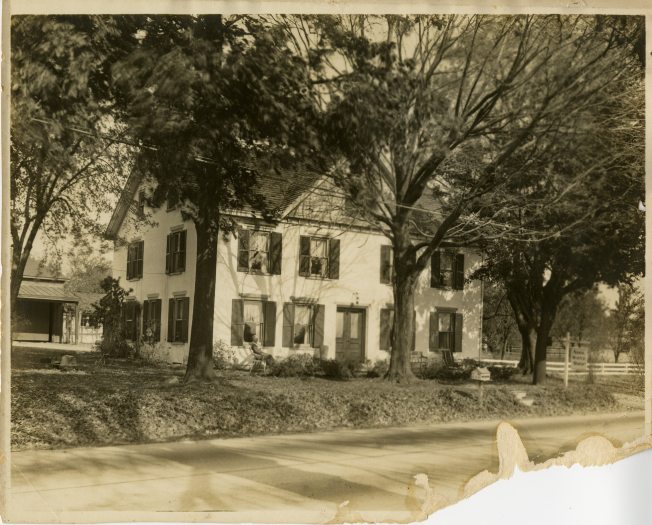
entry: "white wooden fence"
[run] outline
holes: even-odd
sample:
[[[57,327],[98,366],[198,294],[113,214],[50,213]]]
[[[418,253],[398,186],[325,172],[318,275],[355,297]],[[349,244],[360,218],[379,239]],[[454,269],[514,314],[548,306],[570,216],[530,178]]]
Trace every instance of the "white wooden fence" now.
[[[580,366],[569,363],[569,376],[583,376],[591,374],[596,375],[616,375],[639,374],[643,373],[642,367],[633,363],[586,363]],[[562,362],[553,362],[547,361],[546,368],[549,375],[563,375],[565,364]],[[518,360],[481,359],[482,363],[490,365],[517,366]]]

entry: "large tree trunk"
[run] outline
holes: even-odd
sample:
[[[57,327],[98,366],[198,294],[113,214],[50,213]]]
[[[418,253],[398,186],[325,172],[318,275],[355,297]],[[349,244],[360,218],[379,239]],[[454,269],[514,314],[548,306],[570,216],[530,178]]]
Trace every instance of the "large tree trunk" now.
[[[518,364],[518,368],[521,369],[524,375],[532,373],[534,368],[534,351],[537,339],[535,330],[532,326],[525,324],[519,324],[519,332],[521,336],[522,348],[521,356]]]
[[[538,385],[544,384],[546,380],[546,372],[547,352],[548,338],[554,321],[555,313],[555,308],[549,305],[542,305],[540,324],[537,330],[533,376],[533,384]]]
[[[415,327],[414,302],[416,283],[414,258],[409,255],[410,251],[406,248],[400,249],[394,248],[394,262],[395,272],[393,289],[394,297],[394,326],[392,338],[392,347],[388,372],[385,377],[390,381],[401,382],[408,382],[414,379],[410,364],[410,357],[412,350]]]
[[[184,382],[190,382],[200,380],[212,380],[216,377],[213,360],[213,329],[217,260],[217,243],[218,231],[208,225],[207,221],[196,220],[195,225],[197,236],[197,253],[193,310],[188,361]]]

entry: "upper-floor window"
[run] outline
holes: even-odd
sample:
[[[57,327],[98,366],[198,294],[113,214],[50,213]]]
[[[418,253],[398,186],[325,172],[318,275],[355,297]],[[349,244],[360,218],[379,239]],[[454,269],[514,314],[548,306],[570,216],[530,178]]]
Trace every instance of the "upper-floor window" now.
[[[300,243],[299,275],[307,277],[317,277],[335,279],[339,279],[340,241],[337,239],[318,237],[300,236]]]
[[[394,267],[393,250],[391,246],[383,245],[385,246],[381,246],[380,267],[380,279],[381,283],[388,284],[392,284],[394,281]]]
[[[168,234],[166,248],[166,274],[185,272],[186,246],[186,230],[180,230]]]
[[[238,232],[238,271],[266,274],[281,275],[282,248],[282,234],[275,232],[255,230],[250,230],[242,228]]]
[[[449,288],[461,291],[464,287],[464,254],[459,253],[457,254],[446,252],[435,251],[431,258],[431,287],[444,288]]]
[[[129,280],[133,280],[142,278],[143,274],[144,245],[144,241],[137,241],[129,244],[127,248],[127,265],[126,278]]]
[[[140,217],[144,217],[145,213],[145,209],[146,201],[145,192],[141,190],[138,194],[138,213]]]

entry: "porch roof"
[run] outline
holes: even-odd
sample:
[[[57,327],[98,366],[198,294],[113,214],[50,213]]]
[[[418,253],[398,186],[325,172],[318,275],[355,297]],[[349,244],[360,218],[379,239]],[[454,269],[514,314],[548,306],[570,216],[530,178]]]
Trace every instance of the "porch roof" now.
[[[45,300],[60,302],[68,302],[79,303],[79,298],[65,290],[62,282],[35,281],[23,280],[18,295],[18,299]]]

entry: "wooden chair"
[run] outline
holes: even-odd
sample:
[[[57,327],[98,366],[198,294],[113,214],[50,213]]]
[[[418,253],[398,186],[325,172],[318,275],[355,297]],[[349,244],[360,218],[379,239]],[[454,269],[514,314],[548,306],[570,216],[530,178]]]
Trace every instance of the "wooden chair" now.
[[[441,350],[442,361],[447,368],[454,368],[459,366],[459,364],[455,362],[452,351],[447,349],[448,350]]]
[[[250,375],[252,375],[255,370],[261,370],[264,375],[267,367],[267,363],[265,357],[265,356],[254,354],[252,352],[252,362],[250,370]]]

